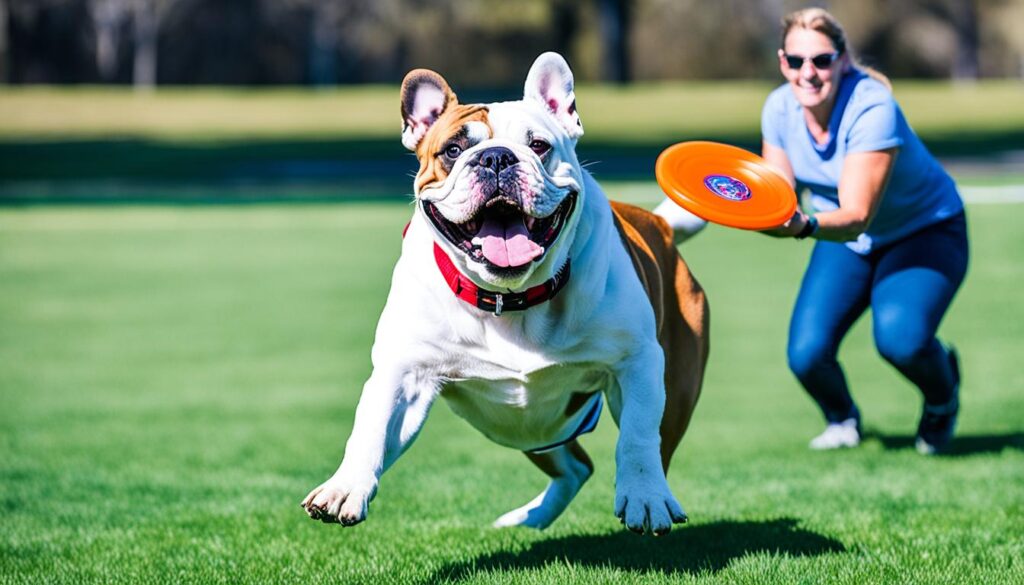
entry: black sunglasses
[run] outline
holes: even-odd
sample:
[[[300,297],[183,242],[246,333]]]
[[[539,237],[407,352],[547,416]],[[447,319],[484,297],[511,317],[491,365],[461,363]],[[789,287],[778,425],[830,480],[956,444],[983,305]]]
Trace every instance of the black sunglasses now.
[[[816,55],[812,57],[806,57],[795,55],[784,54],[787,65],[790,69],[796,70],[800,69],[805,61],[810,60],[813,66],[817,69],[821,70],[829,68],[840,55],[840,52],[836,51],[835,52]]]

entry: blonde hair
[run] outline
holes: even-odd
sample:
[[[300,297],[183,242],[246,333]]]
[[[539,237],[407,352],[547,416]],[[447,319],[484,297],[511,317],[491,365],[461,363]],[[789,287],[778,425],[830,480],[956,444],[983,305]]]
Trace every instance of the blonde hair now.
[[[782,20],[782,35],[780,45],[784,48],[786,38],[792,29],[799,28],[815,31],[829,38],[837,52],[848,55],[853,67],[865,73],[880,82],[892,92],[892,84],[888,77],[878,71],[859,62],[848,46],[845,32],[836,18],[823,8],[812,7],[795,11],[785,16]]]

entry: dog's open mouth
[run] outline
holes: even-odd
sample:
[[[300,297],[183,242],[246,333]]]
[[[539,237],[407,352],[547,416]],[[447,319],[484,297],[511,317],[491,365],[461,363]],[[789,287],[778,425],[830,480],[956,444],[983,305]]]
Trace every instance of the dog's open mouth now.
[[[436,228],[452,243],[476,262],[486,264],[490,269],[503,272],[517,272],[543,256],[558,237],[574,207],[577,195],[573,192],[568,195],[554,212],[546,217],[538,218],[526,214],[518,204],[510,198],[499,196],[488,201],[469,221],[458,223],[449,222],[430,201],[422,201],[424,210]]]

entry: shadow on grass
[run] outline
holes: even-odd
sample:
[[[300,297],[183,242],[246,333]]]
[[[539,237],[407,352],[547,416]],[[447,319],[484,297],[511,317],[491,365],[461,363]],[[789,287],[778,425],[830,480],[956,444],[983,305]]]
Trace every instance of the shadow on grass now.
[[[948,450],[942,455],[948,457],[960,457],[990,453],[999,453],[1006,449],[1014,449],[1024,451],[1024,433],[1020,432],[1002,434],[964,435],[955,435]],[[874,430],[867,430],[864,437],[879,440],[886,450],[914,449],[915,437],[911,435],[890,435]]]
[[[140,137],[81,139],[0,139],[0,206],[58,203],[182,203],[186,204],[284,201],[340,201],[390,199],[400,200],[412,192],[412,178],[419,166],[416,157],[402,147],[397,134],[393,137],[355,136],[317,138],[155,140]],[[642,141],[586,140],[576,149],[579,158],[599,180],[652,180],[656,156],[675,140],[656,136]],[[936,156],[967,156],[987,162],[992,154],[1024,150],[1024,130],[1011,128],[1004,131],[935,136],[926,142]],[[757,152],[761,143],[757,131],[684,136],[678,140],[711,140],[735,145]]]
[[[373,138],[286,140],[164,141],[134,138],[81,140],[0,140],[0,206],[46,204],[170,203],[174,204],[353,201],[391,199],[408,200],[419,164],[414,156],[402,147],[397,135],[392,139]],[[591,164],[590,170],[603,178],[651,180],[656,155],[668,144],[619,145],[598,143],[580,150],[580,159]]]
[[[407,173],[414,173],[418,166],[415,157],[402,147],[397,130],[395,136],[347,136],[315,138],[293,137],[159,140],[141,137],[0,139],[0,180],[16,181],[106,179],[191,180],[217,178],[265,179],[286,177],[373,178],[394,174],[411,184]],[[644,140],[587,139],[579,144],[577,151],[580,161],[596,163],[595,170],[611,178],[642,178],[650,180],[656,158],[664,148],[679,140],[711,140],[735,145],[757,152],[760,148],[760,136],[756,129],[752,132],[716,132],[680,137],[654,137]],[[1024,129],[1010,128],[1002,131],[933,136],[925,140],[935,156],[969,156],[976,157],[1024,149]]]
[[[423,582],[432,583],[447,580],[458,582],[487,571],[517,571],[538,569],[550,564],[566,564],[589,568],[609,568],[638,572],[652,572],[665,574],[682,573],[695,574],[703,571],[718,572],[737,559],[747,555],[764,552],[794,556],[813,556],[846,551],[842,543],[834,539],[800,528],[796,519],[782,518],[768,521],[725,521],[680,528],[663,537],[640,536],[624,530],[610,534],[563,537],[536,543],[527,550],[513,553],[497,553],[443,567]]]

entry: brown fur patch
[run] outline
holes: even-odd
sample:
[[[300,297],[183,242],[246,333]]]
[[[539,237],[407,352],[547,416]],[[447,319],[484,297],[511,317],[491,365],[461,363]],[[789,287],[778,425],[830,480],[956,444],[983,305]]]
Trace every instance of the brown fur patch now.
[[[464,148],[469,148],[468,139],[465,135],[464,126],[470,122],[482,122],[489,127],[487,106],[454,104],[448,107],[431,127],[417,147],[416,155],[420,162],[420,168],[415,179],[415,187],[417,192],[430,185],[445,181],[451,169],[451,163],[443,154],[443,150],[453,138]],[[492,130],[488,137],[494,136]],[[461,133],[463,138],[458,138]]]
[[[654,310],[659,342],[664,350],[665,368],[666,402],[660,430],[662,462],[667,471],[671,457],[687,428],[700,393],[709,349],[709,311],[704,292],[680,256],[672,241],[672,231],[663,219],[641,208],[613,201],[612,208],[619,233]]]

